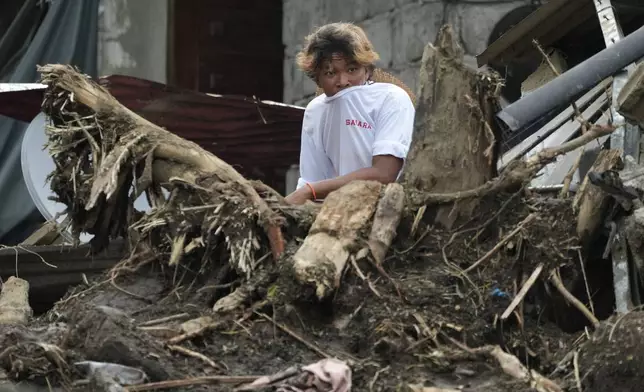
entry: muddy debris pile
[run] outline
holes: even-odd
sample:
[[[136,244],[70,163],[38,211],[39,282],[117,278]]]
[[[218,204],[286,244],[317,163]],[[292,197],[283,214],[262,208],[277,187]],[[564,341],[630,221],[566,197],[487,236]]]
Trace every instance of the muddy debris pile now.
[[[530,385],[566,385],[567,368],[551,381],[545,377],[555,371],[563,356],[583,342],[585,332],[566,334],[557,324],[557,311],[572,317],[575,308],[557,309],[555,304],[564,298],[547,276],[557,270],[564,281],[572,280],[579,266],[570,203],[519,191],[513,194],[503,194],[491,201],[493,214],[479,217],[467,229],[435,231],[429,225],[405,225],[381,266],[368,256],[350,259],[336,293],[320,302],[313,292],[307,296],[298,281],[279,266],[266,266],[281,276],[234,311],[214,311],[212,306],[244,285],[241,274],[226,272],[226,264],[206,266],[200,275],[197,270],[176,273],[160,262],[146,264],[132,272],[121,265],[87,285],[73,288],[50,312],[35,319],[22,318],[2,325],[2,363],[8,381],[62,386],[75,390],[103,385],[104,391],[117,384],[133,391],[194,387],[206,390],[251,390],[247,383],[308,382],[316,373],[304,371],[306,365],[321,369],[317,380],[336,380],[356,390],[418,390],[429,385],[449,391],[530,390]],[[15,314],[28,314],[25,289],[20,298],[13,300]],[[525,284],[533,284],[521,303],[513,305]],[[347,390],[323,382],[320,391]],[[482,260],[474,270],[464,272],[474,261]],[[17,279],[3,285],[9,291]],[[540,270],[537,281],[529,278]],[[582,316],[577,322],[590,325]],[[119,380],[106,384],[103,378]]]
[[[642,324],[637,312],[615,317],[611,258],[619,254],[604,224],[607,215],[630,233],[630,249],[637,250],[640,215],[638,168],[622,164],[611,150],[604,151],[575,197],[532,190],[528,184],[537,172],[558,157],[613,131],[612,125],[592,125],[576,139],[509,165],[501,174],[495,173],[495,132],[486,121],[498,94],[498,75],[477,73],[462,65],[462,52],[447,25],[423,55],[417,127],[401,181],[390,185],[358,180],[330,194],[323,202],[292,206],[270,187],[243,177],[232,167],[197,145],[161,128],[121,105],[107,90],[71,66],[51,64],[39,68],[46,91],[42,107],[49,119],[48,148],[57,166],[49,181],[58,201],[66,205],[72,233],[92,233],[92,252],[100,253],[115,239],[125,238],[130,253],[113,269],[73,289],[47,313],[34,318],[28,300],[28,283],[16,276],[3,283],[0,299],[0,390],[17,391],[26,386],[48,391],[259,390],[338,392],[355,391],[601,391],[620,385],[640,385],[643,370],[637,332]],[[152,208],[145,212],[135,210],[132,203],[144,193]],[[464,165],[448,170],[440,165],[449,153]],[[443,131],[459,136],[446,138]]]

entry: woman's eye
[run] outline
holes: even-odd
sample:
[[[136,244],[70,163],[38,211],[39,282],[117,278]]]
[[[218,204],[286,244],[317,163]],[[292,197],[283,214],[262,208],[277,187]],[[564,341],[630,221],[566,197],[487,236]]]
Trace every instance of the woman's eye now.
[[[356,71],[358,69],[354,67],[350,68],[349,67],[349,72],[351,73]]]

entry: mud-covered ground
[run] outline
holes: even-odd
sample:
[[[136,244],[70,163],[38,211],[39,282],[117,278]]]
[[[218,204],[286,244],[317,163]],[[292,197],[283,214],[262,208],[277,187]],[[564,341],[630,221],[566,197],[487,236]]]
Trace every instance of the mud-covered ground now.
[[[608,316],[613,309],[602,282],[609,279],[599,265],[585,270],[586,280],[580,272],[573,213],[569,202],[535,195],[528,198],[504,195],[480,210],[491,210],[449,233],[421,225],[412,233],[405,221],[384,265],[385,277],[365,259],[356,263],[369,280],[362,280],[351,265],[347,268],[340,291],[326,304],[315,304],[300,299],[292,287],[280,287],[282,280],[267,289],[268,302],[254,310],[245,309],[230,319],[223,319],[215,329],[177,344],[212,359],[216,366],[171,350],[164,343],[180,333],[180,323],[210,313],[214,300],[229,293],[235,286],[209,288],[206,282],[186,280],[177,285],[176,276],[153,265],[110,282],[101,276],[89,286],[76,287],[49,312],[31,323],[28,333],[18,327],[5,328],[0,343],[0,362],[11,379],[33,379],[40,384],[69,385],[82,376],[74,372],[56,370],[50,352],[28,341],[46,341],[59,347],[66,365],[79,360],[114,362],[143,369],[152,381],[215,375],[270,375],[292,366],[312,363],[327,355],[347,361],[352,366],[353,391],[394,391],[413,384],[474,391],[530,391],[529,385],[503,374],[497,363],[465,350],[486,345],[499,345],[532,368],[570,390],[576,390],[575,362],[585,391],[630,390],[631,381],[624,381],[624,390],[602,378],[602,374],[621,375],[627,380],[642,371],[641,338],[620,332],[624,326],[637,321],[626,316],[611,333],[619,345],[609,350],[612,324],[605,324],[609,331],[593,336],[587,320],[564,300],[547,280],[552,270],[558,268],[565,286],[589,306],[585,293],[591,291],[595,302],[592,307],[600,318]],[[500,318],[527,278],[540,264],[544,270],[516,312],[504,321]],[[478,261],[531,213],[537,217],[477,268],[464,275],[463,270]],[[231,390],[231,385],[194,386],[192,390]],[[150,324],[151,320],[177,315],[176,320]]]

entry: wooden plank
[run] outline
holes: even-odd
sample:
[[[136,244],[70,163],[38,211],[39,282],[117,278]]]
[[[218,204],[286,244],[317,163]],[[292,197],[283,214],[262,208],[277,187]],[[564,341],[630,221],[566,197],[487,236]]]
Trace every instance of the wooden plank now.
[[[497,164],[500,171],[506,167],[510,162],[524,154],[563,125],[568,121],[578,123],[572,118],[574,114],[573,108],[569,106],[558,115],[536,132],[511,149],[500,158]],[[612,82],[612,77],[600,83],[594,88],[577,100],[576,103],[580,110],[593,100],[596,100],[598,95],[603,93],[605,89],[609,87]]]
[[[519,292],[508,307],[504,312],[501,317],[502,320],[506,320],[514,311],[514,310],[525,297],[530,289],[534,284],[541,273],[544,267],[543,263],[540,263],[525,283],[521,288]]]
[[[50,221],[43,223],[40,228],[35,231],[26,239],[20,244],[23,246],[48,245],[51,245],[60,235],[55,221]]]
[[[531,39],[537,38],[545,47],[561,37],[584,20],[578,20],[574,15],[586,15],[582,8],[589,6],[586,0],[552,0],[542,6],[514,26],[495,41],[483,52],[477,56],[477,63],[479,67],[490,64],[505,64],[528,51],[534,51]],[[544,34],[559,32],[555,35],[551,34],[547,43],[542,39]]]

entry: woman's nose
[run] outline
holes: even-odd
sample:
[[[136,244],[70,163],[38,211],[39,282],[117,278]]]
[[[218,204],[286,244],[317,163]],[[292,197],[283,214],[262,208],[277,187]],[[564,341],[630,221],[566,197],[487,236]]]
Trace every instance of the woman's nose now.
[[[339,86],[341,87],[345,87],[349,86],[349,76],[343,73],[339,75]]]

